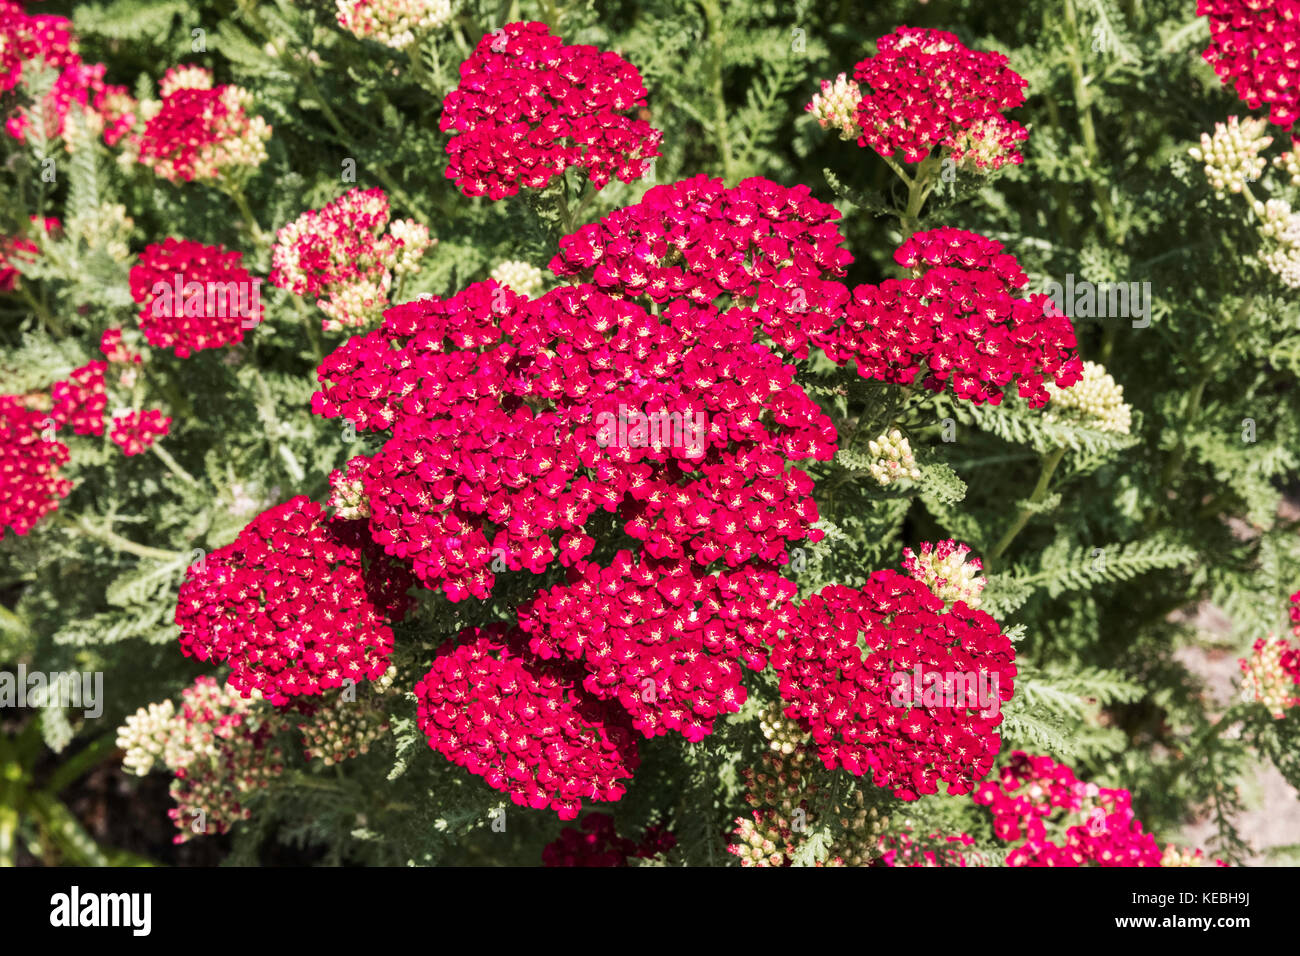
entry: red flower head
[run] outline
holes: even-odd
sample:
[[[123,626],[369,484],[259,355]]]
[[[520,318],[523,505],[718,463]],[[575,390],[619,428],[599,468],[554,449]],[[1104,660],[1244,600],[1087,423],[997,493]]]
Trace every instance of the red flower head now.
[[[950,794],[966,794],[991,768],[1000,747],[1001,703],[1011,698],[1016,671],[1013,645],[990,616],[960,603],[945,613],[944,602],[919,582],[892,571],[878,571],[860,591],[832,584],[790,611],[788,632],[775,643],[771,661],[777,672],[786,715],[807,728],[827,768],[843,767],[855,775],[871,774],[877,786],[890,788],[902,800],[935,793],[944,781]]]
[[[518,611],[521,629],[531,637],[530,649],[542,659],[561,658],[584,663],[587,674],[583,686],[596,697],[617,700],[633,718],[633,726],[648,738],[675,730],[694,742],[711,733],[715,717],[738,711],[746,699],[741,663],[756,670],[767,666],[766,646],[777,638],[780,616],[775,608],[794,597],[795,586],[772,570],[745,568],[731,573],[701,574],[687,562],[633,561],[630,552],[620,551],[609,569],[586,563],[570,572],[570,584],[541,591]]]
[[[461,67],[461,84],[445,98],[440,129],[457,131],[447,145],[449,163],[445,174],[468,196],[486,195],[495,200],[516,194],[521,187],[543,188],[572,165],[586,170],[594,188],[600,189],[615,177],[626,183],[639,178],[657,152],[662,133],[633,115],[646,106],[646,91],[637,69],[616,54],[588,46],[565,45],[544,23],[513,23],[483,37],[471,57]]]
[[[1046,757],[1033,757],[1019,750],[1011,754],[1011,762],[1002,768],[996,781],[984,781],[973,795],[974,803],[988,807],[993,815],[994,831],[1000,840],[1019,843],[1007,856],[1007,866],[1160,866],[1162,854],[1152,834],[1146,833],[1131,809],[1131,794],[1128,790],[1103,788],[1077,780],[1071,769]]]
[[[52,415],[59,427],[71,423],[75,435],[102,435],[104,430],[104,412],[108,401],[105,383],[105,373],[109,363],[102,361],[93,361],[87,365],[74,370],[68,380],[56,382],[51,389],[53,404]]]
[[[614,294],[646,297],[661,304],[680,298],[703,307],[724,294],[783,348],[798,357],[807,357],[810,342],[819,346],[840,317],[849,290],[834,277],[841,277],[852,258],[834,221],[841,215],[834,207],[814,199],[806,186],[785,187],[761,178],[749,179],[732,188],[702,175],[673,184],[653,187],[637,205],[622,208],[560,240],[560,252],[549,265],[555,274],[568,277],[592,269],[594,284]]]
[[[1289,130],[1300,116],[1300,0],[1198,0],[1197,14],[1208,17],[1211,42],[1203,55],[1223,82],[1233,84],[1239,97],[1252,109],[1268,107],[1270,121]]]
[[[995,168],[1005,163],[1020,164],[1019,143],[1028,137],[1025,128],[1001,115],[1006,110],[1023,104],[1026,81],[1007,66],[1003,53],[970,51],[952,33],[904,26],[877,41],[877,54],[857,64],[854,77],[864,94],[856,115],[863,134],[858,142],[889,158],[898,150],[909,163],[921,162],[937,146],[946,147],[958,162],[970,154],[975,166]]]
[[[168,434],[172,418],[163,416],[159,409],[149,409],[141,411],[130,411],[113,417],[109,436],[113,442],[121,447],[124,455],[131,456],[142,453],[153,445],[155,441]]]
[[[188,358],[193,352],[242,342],[245,330],[259,324],[264,314],[259,292],[262,279],[254,278],[242,265],[242,253],[219,245],[207,246],[195,241],[168,237],[163,243],[147,245],[130,274],[131,295],[142,307],[139,316],[141,330],[149,344],[173,349],[178,358]]]
[[[44,413],[29,408],[20,396],[0,395],[0,540],[6,527],[23,536],[47,513],[56,509],[58,500],[68,495],[72,489],[72,482],[59,476],[58,469],[69,461],[69,448],[50,437],[56,422]]]
[[[516,805],[540,809],[550,807],[563,820],[575,819],[584,800],[616,801],[626,792],[622,780],[630,778],[638,762],[635,740],[617,709],[590,698],[561,668],[541,665],[525,654],[521,636],[507,633],[503,625],[463,630],[460,643],[442,645],[426,676],[416,686],[417,722],[432,748],[509,796]]]
[[[343,686],[345,680],[374,680],[387,671],[394,638],[387,621],[401,619],[410,603],[405,594],[412,582],[407,571],[382,557],[358,523],[326,518],[320,505],[300,496],[261,514],[233,542],[192,564],[181,587],[176,613],[184,654],[231,664],[230,684],[247,695],[257,689],[273,704]]]
[[[1029,282],[1014,256],[1006,253],[997,241],[957,229],[942,228],[915,234],[896,251],[895,261],[912,271],[914,277],[857,287],[845,312],[845,321],[826,352],[839,363],[853,357],[863,378],[907,384],[917,381],[936,392],[950,386],[956,396],[976,404],[1001,402],[1004,388],[1014,381],[1032,408],[1048,403],[1047,381],[1065,389],[1081,379],[1082,369],[1072,325],[1042,293],[1021,299],[1016,292]]]
[[[792,542],[819,539],[810,477],[787,464],[790,459],[831,457],[835,448],[835,432],[826,416],[793,382],[793,368],[753,341],[750,325],[730,314],[677,301],[657,316],[590,286],[562,287],[532,302],[490,281],[448,299],[419,301],[388,311],[383,329],[347,344],[321,367],[325,389],[313,399],[319,414],[348,416],[362,428],[392,428],[392,436],[363,472],[349,468],[349,481],[361,480],[368,501],[372,533],[390,554],[413,561],[417,577],[456,600],[490,593],[496,570],[526,568],[538,574],[556,557],[567,566],[589,554],[595,540],[583,529],[596,510],[617,511],[626,531],[657,559],[691,558],[702,567],[722,558],[732,568],[752,559],[782,564]],[[478,351],[448,348],[456,344],[492,346]]]

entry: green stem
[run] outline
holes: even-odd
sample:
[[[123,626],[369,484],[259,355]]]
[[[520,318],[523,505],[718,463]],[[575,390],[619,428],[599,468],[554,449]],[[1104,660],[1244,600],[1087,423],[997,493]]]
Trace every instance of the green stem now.
[[[200,483],[173,458],[158,441],[148,447],[164,464],[173,474],[190,484],[197,487]]]
[[[259,257],[269,246],[269,239],[261,228],[241,186],[231,182],[223,182],[222,191],[231,198],[239,211],[241,219],[249,238]]]
[[[124,538],[108,529],[95,527],[84,517],[75,520],[61,516],[60,524],[101,543],[117,551],[131,554],[139,557],[170,561],[178,560],[187,556],[185,552],[170,551],[139,544]]]
[[[17,288],[23,298],[46,326],[50,333],[56,337],[61,338],[67,336],[67,326],[59,319],[40,301],[35,297],[25,283],[20,280],[17,284]]]
[[[1050,481],[1065,452],[1065,448],[1058,448],[1043,457],[1039,478],[1028,502],[1032,506],[1042,502],[1046,496]],[[1024,528],[1035,511],[1033,507],[1025,507],[1020,509],[1014,521],[995,546],[986,556],[990,564],[998,560]]]
[[[1064,8],[1070,36],[1069,59],[1075,103],[1080,115],[1080,126],[1086,152],[1086,163],[1089,173],[1088,178],[1101,213],[1106,232],[1117,245],[1123,245],[1124,237],[1119,230],[1110,196],[1101,186],[1098,179],[1096,166],[1100,160],[1095,126],[1091,105],[1091,94],[1084,75],[1082,50],[1080,45],[1079,26],[1074,0],[1065,0]]]
[[[723,80],[723,56],[726,40],[722,26],[722,14],[717,0],[701,0],[711,47],[710,72],[710,86],[714,104],[714,130],[721,154],[725,184],[735,185],[734,159],[731,146]]]

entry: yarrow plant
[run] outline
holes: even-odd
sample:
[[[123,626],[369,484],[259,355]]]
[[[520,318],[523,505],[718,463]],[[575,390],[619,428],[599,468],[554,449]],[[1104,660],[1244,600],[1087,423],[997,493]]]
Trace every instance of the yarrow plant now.
[[[21,738],[0,796],[0,863],[91,862],[814,866],[1193,865],[1260,861],[1286,851],[1247,844],[1251,775],[1262,758],[1299,786],[1296,650],[1273,635],[1300,626],[1300,544],[1294,510],[1300,333],[1288,294],[1300,283],[1299,166],[1295,123],[1294,2],[1202,2],[1208,20],[1188,26],[1165,4],[919,5],[907,27],[873,6],[850,24],[829,6],[640,4],[631,18],[575,3],[523,10],[479,0],[211,6],[178,19],[173,0],[115,0],[59,17],[0,0],[0,161],[8,177],[0,218],[0,658],[28,669],[105,672],[104,710],[121,752],[74,706],[5,714]],[[145,784],[129,827],[115,815],[118,764],[133,776],[170,774],[173,828]],[[1243,659],[1240,698],[1223,707],[1209,691],[1206,629]],[[1212,130],[1231,99],[1199,57],[1208,36],[1212,66],[1245,104]],[[1206,817],[1216,831],[1206,854],[1182,834]],[[169,851],[148,820],[184,843],[205,832],[227,837]]]

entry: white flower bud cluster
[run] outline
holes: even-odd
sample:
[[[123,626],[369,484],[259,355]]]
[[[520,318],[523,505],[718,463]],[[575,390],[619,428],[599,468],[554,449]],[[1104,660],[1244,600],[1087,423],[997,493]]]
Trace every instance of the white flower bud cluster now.
[[[1099,430],[1120,434],[1130,434],[1133,410],[1123,401],[1123,389],[1099,363],[1084,361],[1082,379],[1070,388],[1062,389],[1049,382],[1046,386],[1051,398],[1044,417],[1050,421],[1059,419],[1063,413],[1074,413]]]
[[[889,826],[890,818],[881,814],[874,808],[865,808],[863,790],[858,790],[830,810],[837,817],[844,832],[832,845],[831,849],[835,856],[830,865],[848,867],[862,867],[869,866],[882,855],[880,838]]]
[[[418,36],[445,25],[452,18],[451,0],[337,0],[338,23],[359,38],[371,38],[399,51],[413,44]]]
[[[382,319],[383,312],[389,304],[389,291],[391,284],[391,273],[384,271],[377,280],[364,278],[331,291],[327,299],[319,300],[317,304],[328,317],[322,324],[324,331],[337,332],[345,328],[359,328],[378,325]]]
[[[1271,199],[1266,202],[1257,201],[1253,208],[1260,221],[1259,230],[1264,238],[1271,241],[1271,247],[1261,250],[1260,257],[1264,264],[1290,288],[1300,288],[1300,213],[1293,212],[1288,201],[1277,199]]]
[[[492,270],[490,277],[500,284],[506,286],[516,293],[530,298],[541,292],[544,286],[544,279],[542,270],[526,262],[517,260],[508,260],[500,263]]]
[[[898,429],[893,429],[868,442],[869,451],[876,460],[869,467],[869,471],[883,488],[900,481],[907,480],[918,481],[922,476],[916,462],[908,440]]]
[[[84,243],[90,249],[104,252],[116,262],[125,263],[133,257],[129,247],[130,237],[135,223],[126,214],[125,205],[107,203],[99,205],[90,215],[72,216],[68,221],[66,231],[67,236]]]
[[[1294,148],[1298,141],[1293,140],[1293,149],[1283,152],[1273,159],[1274,165],[1287,176],[1292,186],[1300,186],[1300,161]]]
[[[759,726],[764,737],[768,740],[771,750],[784,756],[794,754],[799,747],[807,742],[809,734],[801,728],[797,722],[785,716],[780,701],[768,706],[759,716]]]
[[[1188,151],[1192,158],[1204,164],[1205,173],[1218,198],[1223,199],[1228,192],[1240,194],[1247,183],[1257,181],[1268,163],[1259,154],[1273,142],[1272,137],[1266,135],[1267,125],[1265,121],[1251,117],[1239,122],[1237,116],[1230,116],[1227,124],[1217,122],[1213,136],[1207,133],[1202,134],[1200,147],[1193,147]]]
[[[980,573],[983,563],[976,557],[966,564],[966,558],[971,552],[969,546],[947,539],[934,544],[924,541],[919,556],[910,548],[904,548],[903,566],[910,576],[926,585],[935,595],[950,605],[961,600],[973,609],[979,607],[986,580]]]
[[[1286,710],[1298,704],[1296,679],[1282,665],[1282,654],[1290,649],[1286,640],[1275,639],[1270,633],[1268,640],[1257,641],[1251,658],[1242,661],[1243,677],[1241,696],[1244,701],[1262,703],[1274,719],[1283,719]]]
[[[161,758],[176,730],[177,720],[173,701],[167,700],[160,703],[152,703],[126,718],[125,724],[118,728],[116,745],[125,751],[123,765],[130,772],[140,776],[146,776]]]
[[[389,234],[398,244],[394,260],[391,266],[392,272],[399,276],[420,272],[419,262],[429,247],[438,240],[431,238],[428,228],[412,219],[396,219],[389,225]]]
[[[856,117],[857,108],[862,99],[861,90],[856,82],[848,79],[845,73],[840,73],[833,82],[828,80],[821,81],[821,92],[813,97],[806,110],[812,113],[822,128],[832,128],[838,131],[840,139],[846,141],[858,139],[862,133]]]

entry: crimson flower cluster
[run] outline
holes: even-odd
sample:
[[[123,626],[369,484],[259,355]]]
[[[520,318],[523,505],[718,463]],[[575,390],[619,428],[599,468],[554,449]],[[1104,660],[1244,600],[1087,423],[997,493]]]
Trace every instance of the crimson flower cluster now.
[[[168,237],[163,243],[147,245],[128,275],[133,299],[142,306],[139,315],[140,328],[150,345],[172,349],[178,358],[188,358],[193,352],[242,342],[244,330],[260,323],[263,312],[256,280],[242,264],[242,252],[215,245],[210,246],[191,240]]]
[[[1234,85],[1238,96],[1252,109],[1268,107],[1270,121],[1289,130],[1300,116],[1300,0],[1198,0],[1197,14],[1208,18],[1211,41],[1203,56],[1223,82]]]
[[[771,569],[748,567],[729,573],[701,575],[686,561],[660,563],[644,557],[635,563],[630,552],[620,551],[608,569],[591,563],[570,572],[568,584],[541,591],[519,610],[520,628],[530,636],[530,650],[544,660],[559,658],[583,663],[587,672],[583,687],[600,699],[617,700],[633,719],[633,727],[648,737],[678,730],[691,742],[711,734],[715,717],[738,711],[746,698],[739,661],[756,671],[767,665],[767,645],[776,641],[778,622],[772,608],[795,597],[795,586]]]
[[[102,435],[104,428],[104,413],[108,400],[105,381],[105,374],[109,364],[105,361],[93,361],[86,365],[74,370],[68,379],[57,382],[51,388],[53,406],[51,414],[58,428],[70,424],[76,435]]]
[[[848,289],[838,280],[852,261],[835,221],[841,216],[835,208],[814,198],[807,186],[786,187],[761,178],[751,178],[725,189],[722,180],[701,176],[649,189],[638,204],[619,209],[561,239],[559,252],[549,265],[557,276],[576,276],[590,269],[595,286],[627,296],[644,296],[660,304],[679,299],[706,306],[724,294],[746,307],[736,312],[753,320],[781,347],[800,358],[807,357],[810,344],[821,346],[848,299]]]
[[[1007,866],[1160,866],[1163,855],[1153,835],[1143,832],[1143,825],[1133,814],[1129,790],[1109,789],[1078,780],[1071,769],[1044,756],[1035,757],[1017,750],[995,780],[983,782],[971,798],[976,804],[990,808],[997,838],[1018,844],[1007,856]]]
[[[543,865],[547,867],[627,867],[629,859],[646,859],[661,855],[676,846],[676,838],[669,830],[653,825],[647,828],[640,843],[618,834],[613,817],[599,812],[591,812],[584,815],[579,827],[565,827],[557,839],[544,847],[542,853]]]
[[[0,395],[0,540],[6,527],[23,536],[47,513],[56,509],[58,501],[72,491],[72,482],[60,476],[58,470],[70,460],[67,446],[46,436],[46,414],[29,407],[20,395]]]
[[[176,618],[185,655],[231,664],[230,684],[247,696],[256,689],[275,705],[286,704],[294,696],[319,694],[348,680],[374,680],[386,672],[394,640],[388,620],[400,620],[409,605],[410,573],[383,558],[357,523],[328,518],[320,505],[300,495],[260,515],[231,543],[189,566],[179,594]]]
[[[253,98],[248,91],[234,85],[214,85],[212,71],[196,66],[178,66],[167,70],[160,83],[161,103],[153,104],[143,131],[133,140],[139,161],[168,181],[220,180],[238,169],[258,166],[266,157],[264,142],[270,137],[271,129],[260,116],[249,116]]]
[[[793,381],[794,369],[753,341],[748,323],[730,313],[677,301],[657,316],[589,285],[567,286],[530,301],[489,280],[446,300],[423,299],[389,311],[382,329],[348,343],[323,364],[313,409],[327,417],[346,415],[360,427],[392,430],[392,436],[365,467],[350,466],[346,478],[361,481],[372,533],[390,555],[409,560],[425,586],[441,587],[452,600],[489,595],[494,579],[491,562],[540,574],[556,557],[566,567],[584,558],[595,544],[585,525],[597,510],[617,512],[625,530],[655,559],[689,558],[703,567],[721,559],[731,568],[753,559],[784,564],[790,543],[820,538],[811,479],[787,460],[834,455],[835,433],[829,420]],[[495,343],[477,350],[446,349],[452,336],[462,343]],[[628,409],[644,415],[641,432],[628,425]]]
[[[906,800],[938,792],[940,782],[948,783],[948,794],[966,794],[991,769],[1000,748],[1001,703],[1011,698],[1016,671],[1013,645],[991,616],[959,602],[950,611],[924,584],[891,570],[875,572],[860,590],[834,584],[787,610],[788,628],[771,653],[787,715],[809,730],[818,753],[828,769],[844,768],[855,775],[872,774],[874,782]],[[962,680],[966,689],[982,672],[998,696],[997,706],[984,707],[966,694],[947,696],[936,705],[916,693],[899,704],[893,692],[901,679],[910,682],[917,667],[925,674],[939,674],[945,681]]]
[[[22,78],[25,63],[34,63],[57,70],[58,74],[38,111],[48,137],[64,136],[68,115],[75,109],[81,112],[90,127],[100,133],[108,145],[113,146],[129,131],[135,120],[135,104],[124,87],[105,84],[106,67],[102,64],[90,64],[83,61],[77,51],[71,21],[54,15],[28,15],[21,4],[0,0],[0,92],[14,88]],[[34,118],[26,108],[20,108],[5,121],[7,133],[23,142]]]
[[[586,693],[569,674],[554,666],[542,668],[526,654],[521,634],[500,624],[463,631],[460,642],[441,646],[428,674],[416,685],[417,723],[432,748],[508,795],[516,805],[540,809],[549,807],[565,820],[575,819],[584,799],[616,801],[626,792],[622,780],[630,778],[639,762],[634,736],[626,725],[626,715]]]
[[[883,851],[879,859],[879,865],[885,867],[922,867],[927,868],[981,866],[982,862],[977,856],[963,852],[961,848],[973,846],[975,841],[970,835],[964,833],[945,836],[935,833],[921,838],[909,832],[881,835],[878,848]]]
[[[919,383],[935,392],[950,386],[956,397],[976,403],[1000,404],[1005,389],[1013,380],[1032,408],[1049,402],[1048,382],[1065,389],[1080,380],[1082,373],[1073,327],[1046,295],[1017,296],[1029,280],[1017,262],[997,241],[951,227],[913,234],[895,253],[895,261],[912,272],[912,277],[856,287],[845,311],[845,319],[826,351],[838,363],[854,358],[862,377],[901,384]]]
[[[567,45],[541,22],[512,23],[482,38],[471,57],[461,66],[461,83],[445,97],[440,129],[457,131],[447,145],[449,162],[446,173],[467,196],[488,196],[492,201],[516,194],[521,187],[541,188],[573,166],[585,169],[593,187],[599,190],[615,177],[626,183],[639,178],[658,151],[661,134],[644,120],[628,114],[646,108],[646,90],[635,67],[616,54],[589,46]]]
[[[973,51],[963,46],[954,34],[936,30],[901,27],[877,41],[877,54],[857,64],[854,75],[863,95],[856,114],[862,133],[858,144],[871,147],[886,158],[899,151],[909,164],[923,161],[935,146],[947,147],[958,162],[969,152],[977,165],[995,168],[1005,163],[1019,164],[1023,161],[1018,144],[1028,137],[1026,129],[1001,114],[1024,103],[1025,80],[1009,68],[1005,54]]]
[[[113,417],[109,435],[110,439],[121,448],[124,455],[131,456],[144,452],[160,438],[165,436],[169,431],[172,419],[157,409],[145,409],[128,411]]]

